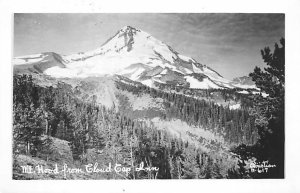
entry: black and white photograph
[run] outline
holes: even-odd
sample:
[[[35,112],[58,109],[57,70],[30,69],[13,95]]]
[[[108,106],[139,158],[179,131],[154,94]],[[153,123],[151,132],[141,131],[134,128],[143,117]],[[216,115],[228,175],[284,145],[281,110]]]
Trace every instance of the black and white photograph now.
[[[221,193],[295,193],[300,192],[299,151],[300,146],[299,109],[300,35],[300,1],[264,0],[239,1],[199,0],[172,1],[104,0],[0,0],[0,193],[80,193],[84,192],[119,193],[184,193],[200,192]]]
[[[119,180],[200,179],[247,179],[285,179],[285,13],[13,13],[13,78],[12,141],[12,180]]]

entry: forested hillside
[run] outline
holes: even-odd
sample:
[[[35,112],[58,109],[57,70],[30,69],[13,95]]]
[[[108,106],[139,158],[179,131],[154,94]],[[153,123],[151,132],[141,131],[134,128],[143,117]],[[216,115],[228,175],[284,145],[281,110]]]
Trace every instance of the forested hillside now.
[[[67,160],[53,158],[53,143],[58,139],[66,141],[71,151],[72,158],[70,162],[73,166],[82,167],[86,164],[97,162],[103,166],[119,163],[133,169],[129,172],[115,173],[117,172],[93,174],[84,178],[105,179],[134,179],[207,178],[226,178],[228,170],[234,166],[233,159],[228,159],[230,154],[224,155],[203,151],[189,142],[176,137],[169,132],[147,124],[143,120],[130,116],[122,109],[118,110],[114,107],[108,108],[93,101],[82,100],[75,92],[72,86],[59,81],[56,86],[40,86],[34,83],[32,76],[28,75],[14,75],[14,94],[13,99],[14,117],[14,179],[29,178],[31,176],[22,175],[18,157],[25,155],[31,158],[62,163]],[[175,118],[180,119],[192,125],[223,134],[226,141],[230,144],[238,144],[243,143],[252,144],[256,141],[252,117],[244,110],[231,110],[215,104],[174,93],[168,93],[146,87],[138,87],[118,82],[117,87],[135,94],[149,93],[151,97],[163,99],[166,111],[162,114],[162,119],[169,120]],[[144,167],[157,167],[159,171],[134,171],[139,167],[140,163],[144,163]]]
[[[235,143],[238,144],[244,143],[245,144],[254,144],[257,139],[257,132],[254,126],[254,117],[249,114],[249,108],[235,109],[231,109],[217,104],[213,101],[209,101],[186,96],[182,94],[177,94],[173,92],[167,92],[141,85],[134,85],[128,84],[118,81],[116,86],[121,89],[126,90],[138,96],[148,93],[152,98],[163,98],[165,110],[161,116],[166,120],[170,120],[176,118],[184,121],[191,125],[201,128],[204,128],[213,132],[220,134],[224,137],[225,141],[231,144]],[[209,96],[213,91],[206,90],[206,92]],[[225,95],[231,92],[222,91]]]

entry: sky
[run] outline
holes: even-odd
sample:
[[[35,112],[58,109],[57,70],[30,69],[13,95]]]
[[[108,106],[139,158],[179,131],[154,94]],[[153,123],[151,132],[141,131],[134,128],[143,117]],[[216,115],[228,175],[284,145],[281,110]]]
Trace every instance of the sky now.
[[[261,57],[260,50],[267,46],[273,48],[275,42],[279,42],[280,38],[285,36],[285,19],[284,14],[248,14],[226,13],[175,13],[171,14],[145,13],[137,13],[131,14],[127,13],[75,14],[28,14],[16,13],[14,16],[14,56],[19,56],[51,51],[64,55],[92,50],[96,49],[123,27],[128,25],[144,31],[167,44],[182,55],[189,56],[197,60],[200,64],[205,64],[214,69],[224,77],[230,79],[246,75],[253,71],[255,66],[265,67]]]

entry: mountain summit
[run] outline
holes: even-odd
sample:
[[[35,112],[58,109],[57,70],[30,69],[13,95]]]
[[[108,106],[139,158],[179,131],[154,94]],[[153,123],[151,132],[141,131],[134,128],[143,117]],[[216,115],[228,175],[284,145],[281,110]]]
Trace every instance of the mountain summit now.
[[[151,87],[156,87],[157,84],[170,84],[174,86],[181,86],[196,89],[225,88],[232,88],[239,87],[235,83],[224,78],[218,73],[207,66],[199,63],[192,58],[180,54],[174,50],[168,45],[150,35],[143,31],[130,26],[125,26],[98,48],[94,50],[86,52],[82,52],[65,56],[54,53],[45,53],[34,55],[18,57],[14,58],[14,67],[16,72],[25,71],[41,73],[58,78],[62,78],[66,77],[71,78],[82,78],[94,76],[101,76],[106,74],[113,75],[115,74],[124,76],[134,81],[137,81]]]

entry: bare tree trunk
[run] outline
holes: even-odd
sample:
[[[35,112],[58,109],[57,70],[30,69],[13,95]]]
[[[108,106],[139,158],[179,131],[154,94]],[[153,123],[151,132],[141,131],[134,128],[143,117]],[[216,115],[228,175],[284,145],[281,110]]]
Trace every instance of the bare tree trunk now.
[[[150,161],[149,157],[147,161],[147,157],[146,156],[145,161],[148,167],[152,167],[150,165]],[[148,179],[152,179],[152,175],[150,170],[148,173],[147,171],[148,175]]]
[[[87,120],[86,125],[86,129],[87,131],[89,127],[88,118],[86,118]]]
[[[30,154],[30,142],[28,140],[27,145],[27,152],[25,153]]]
[[[177,167],[178,167],[178,179],[181,179],[181,167],[180,169],[181,165],[180,167],[180,161]],[[178,163],[178,162],[177,161],[177,163]]]
[[[103,108],[101,108],[102,117],[103,125],[105,123],[104,116]]]
[[[65,122],[63,120],[62,124],[63,122],[63,136],[65,139],[66,133]]]
[[[48,120],[46,118],[46,129],[45,134],[48,135]]]
[[[133,152],[132,143],[132,137],[131,139],[130,146],[131,150],[130,148],[131,152],[130,151],[131,159],[131,164],[133,168],[133,177],[135,180],[135,173],[134,162],[133,158],[134,160],[133,156]]]

